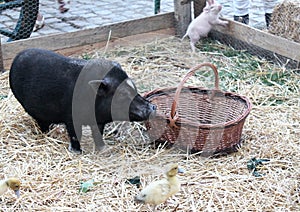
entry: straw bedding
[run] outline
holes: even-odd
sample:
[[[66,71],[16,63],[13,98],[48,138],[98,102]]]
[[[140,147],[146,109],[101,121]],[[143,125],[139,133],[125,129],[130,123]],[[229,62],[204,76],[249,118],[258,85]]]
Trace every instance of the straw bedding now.
[[[1,95],[0,106],[0,179],[17,175],[22,181],[21,198],[16,199],[11,191],[0,197],[0,206],[3,211],[150,211],[152,207],[135,204],[133,198],[141,188],[126,183],[126,179],[141,176],[142,186],[161,177],[163,166],[171,162],[176,162],[187,171],[180,177],[182,184],[181,191],[157,209],[164,211],[272,211],[279,210],[300,211],[300,126],[299,73],[293,70],[286,70],[283,65],[271,63],[208,40],[202,42],[199,53],[192,55],[187,41],[181,43],[177,38],[171,37],[138,46],[116,48],[105,53],[103,49],[85,53],[76,57],[94,58],[103,56],[120,62],[122,66],[135,81],[141,93],[157,88],[177,85],[189,67],[205,61],[217,64],[221,78],[221,89],[229,91],[233,91],[250,98],[254,106],[245,124],[243,134],[244,143],[237,153],[207,158],[200,155],[190,155],[176,148],[167,149],[160,147],[156,149],[152,148],[143,123],[116,122],[106,127],[104,136],[107,147],[105,151],[100,153],[95,151],[89,128],[85,126],[83,139],[81,143],[84,152],[81,156],[67,152],[68,140],[64,126],[54,126],[48,134],[42,134],[31,117],[26,114],[9,89],[7,72],[0,76]],[[247,163],[252,157],[271,159],[257,170],[264,175],[256,178],[247,170]],[[192,85],[211,86],[213,81],[212,75],[209,71],[198,75],[187,82]],[[93,179],[98,183],[86,193],[79,193],[80,182]]]

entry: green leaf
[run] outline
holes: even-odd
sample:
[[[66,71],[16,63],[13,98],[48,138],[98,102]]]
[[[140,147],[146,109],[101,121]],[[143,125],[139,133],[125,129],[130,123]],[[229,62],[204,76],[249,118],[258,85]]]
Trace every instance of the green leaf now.
[[[81,182],[81,186],[80,187],[79,192],[81,192],[85,193],[90,190],[91,187],[94,186],[94,180],[92,179],[93,180],[89,180],[85,182]]]
[[[251,171],[253,175],[253,176],[258,177],[260,177],[264,175],[264,174],[259,173],[257,170],[257,166],[262,165],[263,165],[263,162],[268,162],[271,160],[267,159],[259,159],[254,158],[250,159],[247,163],[247,167],[250,173]]]
[[[92,55],[85,53],[82,55],[82,59],[87,60],[91,60],[92,59]]]
[[[2,100],[8,97],[7,95],[0,95],[0,100]]]

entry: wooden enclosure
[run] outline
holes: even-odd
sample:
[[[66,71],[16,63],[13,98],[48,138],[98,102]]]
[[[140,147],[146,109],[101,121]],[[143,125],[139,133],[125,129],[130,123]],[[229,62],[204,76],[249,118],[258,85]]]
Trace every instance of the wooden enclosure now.
[[[15,41],[14,42],[2,43],[0,54],[0,66],[2,63],[7,70],[11,61],[18,52],[26,48],[39,47],[45,48],[50,50],[59,51],[81,46],[92,45],[110,40],[111,41],[115,39],[145,33],[153,32],[160,30],[174,28],[176,36],[181,37],[185,32],[191,20],[191,5],[190,0],[174,0],[174,5],[175,11],[173,12],[155,15],[149,17],[112,24],[89,29],[66,33],[56,34],[46,36]],[[229,21],[229,28],[217,27],[211,32],[209,36],[235,48],[246,50],[255,55],[274,61],[279,61],[281,63],[293,68],[299,68],[300,54],[300,43],[295,42],[248,26],[234,21]],[[205,0],[194,0],[194,11],[196,16],[203,8],[205,4]]]
[[[235,49],[246,50],[250,53],[274,62],[280,62],[280,65],[286,65],[287,67],[299,69],[300,53],[299,51],[300,47],[300,43],[295,42],[251,27],[245,25],[238,22],[230,21],[229,24],[229,30],[222,27],[216,27],[211,33],[211,37],[235,48]]]

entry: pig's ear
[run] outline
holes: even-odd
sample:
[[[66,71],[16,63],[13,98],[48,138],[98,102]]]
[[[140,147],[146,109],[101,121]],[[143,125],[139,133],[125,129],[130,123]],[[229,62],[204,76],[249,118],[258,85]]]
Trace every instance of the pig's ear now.
[[[206,5],[210,5],[209,6],[212,4],[211,0],[207,0],[206,3]]]
[[[112,64],[116,67],[120,69],[122,69],[120,64],[118,62],[114,61],[112,61]]]
[[[107,83],[103,80],[92,80],[87,83],[91,86],[95,93],[99,94],[100,96],[104,91],[105,93],[105,91],[107,87]]]

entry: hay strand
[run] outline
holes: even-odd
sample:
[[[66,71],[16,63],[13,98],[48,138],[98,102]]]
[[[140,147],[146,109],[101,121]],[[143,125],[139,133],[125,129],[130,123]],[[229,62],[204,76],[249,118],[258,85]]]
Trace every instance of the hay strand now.
[[[102,211],[151,211],[151,207],[134,203],[133,197],[141,190],[125,181],[139,175],[143,186],[160,177],[165,164],[176,162],[187,171],[184,175],[179,176],[182,182],[181,191],[166,203],[159,206],[160,211],[275,211],[279,210],[300,211],[300,196],[299,192],[300,182],[300,126],[299,73],[257,58],[242,52],[209,40],[202,41],[200,47],[201,51],[191,55],[188,42],[181,42],[176,38],[172,37],[137,46],[125,47],[119,46],[112,50],[107,49],[105,57],[120,62],[122,66],[134,80],[141,93],[157,88],[177,85],[188,68],[205,61],[211,62],[217,65],[220,72],[221,88],[228,91],[232,91],[249,97],[254,105],[244,128],[244,143],[238,152],[225,156],[205,158],[195,155],[190,155],[176,148],[168,149],[163,148],[153,149],[144,128],[143,123],[116,122],[105,127],[105,138],[108,148],[100,153],[95,151],[89,127],[84,128],[82,147],[85,152],[81,155],[75,155],[67,152],[68,140],[64,126],[54,126],[48,134],[42,134],[33,119],[26,114],[9,89],[7,72],[0,75],[0,151],[0,178],[15,176],[22,179],[21,198],[16,200],[11,191],[2,196],[1,207],[2,211],[93,211],[97,208]],[[258,170],[265,175],[258,178],[253,176],[247,169],[247,161],[254,157],[271,159]],[[187,82],[191,85],[204,86],[212,86],[210,72],[199,74]],[[93,179],[98,183],[86,193],[79,193],[80,182]],[[87,53],[91,58],[100,56],[102,49]]]

